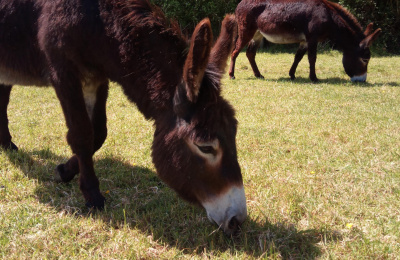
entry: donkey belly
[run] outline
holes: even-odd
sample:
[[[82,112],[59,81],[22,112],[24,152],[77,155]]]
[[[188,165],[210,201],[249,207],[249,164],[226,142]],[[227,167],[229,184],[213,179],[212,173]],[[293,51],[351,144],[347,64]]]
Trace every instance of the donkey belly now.
[[[0,84],[11,85],[48,85],[45,57],[44,53],[40,50],[37,36],[38,32],[38,21],[40,14],[40,4],[45,1],[29,0],[0,0]]]
[[[309,1],[286,1],[264,0],[265,4],[265,9],[256,19],[256,24],[258,29],[267,40],[273,43],[280,44],[288,44],[304,42],[306,41],[305,33],[308,29],[308,10],[310,7]]]
[[[26,73],[24,72],[11,69],[2,65],[0,65],[0,84],[9,85],[13,85],[34,86],[46,86],[50,85],[49,81],[46,78],[48,77],[34,75],[30,75],[30,73]]]
[[[278,44],[288,44],[304,42],[306,41],[306,39],[305,35],[301,33],[297,34],[287,34],[289,33],[277,34],[265,33],[261,31],[260,31],[263,36],[270,42]]]

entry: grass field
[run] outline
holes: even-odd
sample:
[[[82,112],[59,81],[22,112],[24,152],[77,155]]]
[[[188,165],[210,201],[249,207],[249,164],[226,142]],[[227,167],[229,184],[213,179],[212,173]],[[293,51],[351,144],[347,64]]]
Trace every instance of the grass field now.
[[[246,259],[250,258],[295,259],[399,259],[400,252],[400,57],[373,57],[369,65],[368,84],[352,84],[344,73],[340,53],[332,51],[319,54],[317,62],[317,75],[321,81],[317,84],[310,83],[308,76],[308,63],[306,57],[299,65],[296,82],[287,79],[294,53],[259,53],[256,58],[265,80],[255,79],[243,52],[237,60],[236,80],[224,79],[223,94],[236,109],[239,126],[237,138],[238,154],[245,185],[249,215],[240,236],[233,238],[227,237],[208,221],[204,210],[191,206],[182,200],[158,178],[151,161],[152,123],[147,121],[125,97],[117,85],[112,84],[108,105],[108,140],[95,156],[95,168],[101,183],[101,189],[107,198],[106,209],[102,212],[89,213],[85,206],[76,179],[67,185],[54,182],[53,175],[56,165],[66,161],[70,154],[65,138],[66,129],[60,106],[52,88],[30,88],[17,86],[13,89],[9,110],[10,127],[14,141],[21,149],[17,152],[0,151],[0,259],[114,259],[199,258]]]

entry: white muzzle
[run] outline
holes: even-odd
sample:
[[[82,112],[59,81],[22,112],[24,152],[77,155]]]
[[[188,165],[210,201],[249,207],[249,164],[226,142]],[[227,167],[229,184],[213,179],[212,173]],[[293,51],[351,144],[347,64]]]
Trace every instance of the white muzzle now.
[[[243,186],[233,186],[222,194],[217,197],[212,198],[205,202],[202,202],[203,207],[206,209],[209,220],[214,222],[228,235],[234,234],[238,230],[238,225],[242,224],[245,220],[247,216],[247,210],[245,194]]]
[[[359,76],[355,76],[351,78],[351,81],[354,82],[365,82],[367,78],[367,73],[364,74]]]

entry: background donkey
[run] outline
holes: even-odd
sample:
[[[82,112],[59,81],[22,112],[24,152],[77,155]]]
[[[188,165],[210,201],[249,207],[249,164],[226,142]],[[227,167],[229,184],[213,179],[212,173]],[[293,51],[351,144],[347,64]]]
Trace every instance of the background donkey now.
[[[106,104],[109,80],[120,83],[125,93],[136,105],[146,118],[154,120],[155,128],[152,156],[159,176],[183,198],[204,207],[210,219],[215,222],[228,234],[234,233],[247,216],[246,202],[240,167],[238,163],[235,140],[237,125],[233,109],[220,94],[220,79],[233,46],[233,37],[237,27],[233,16],[229,16],[224,20],[221,35],[212,49],[213,38],[209,19],[204,20],[197,25],[188,47],[176,24],[170,23],[158,9],[150,5],[147,0],[0,0],[0,103],[0,144],[3,148],[18,149],[13,142],[8,128],[7,107],[12,85],[52,85],[60,101],[68,129],[67,140],[74,154],[67,162],[57,167],[61,180],[67,183],[79,173],[79,186],[89,207],[103,208],[105,199],[100,192],[99,183],[94,171],[92,155],[102,146],[107,134],[106,119]]]
[[[247,48],[247,55],[255,76],[263,79],[255,61],[256,52],[263,35],[269,42],[281,44],[300,43],[292,66],[289,73],[291,79],[295,79],[295,72],[299,63],[307,51],[310,67],[310,79],[315,82],[318,80],[315,71],[315,65],[317,53],[317,43],[328,39],[332,41],[336,47],[343,51],[343,64],[345,71],[352,81],[366,81],[367,75],[367,67],[371,56],[369,48],[381,32],[381,28],[372,32],[372,23],[368,25],[364,33],[356,18],[340,5],[326,0],[242,0],[236,8],[236,18],[238,22],[238,37],[235,48],[232,54],[229,73],[230,78],[234,79],[235,62],[240,50],[254,38]]]

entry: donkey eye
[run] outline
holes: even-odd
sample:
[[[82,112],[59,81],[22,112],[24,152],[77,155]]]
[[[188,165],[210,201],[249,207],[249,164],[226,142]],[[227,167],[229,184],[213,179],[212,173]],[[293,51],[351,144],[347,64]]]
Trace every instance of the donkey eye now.
[[[365,63],[368,63],[369,61],[369,59],[364,58],[361,60]]]
[[[209,154],[215,154],[216,151],[215,150],[212,146],[202,146],[195,144],[202,153]]]

